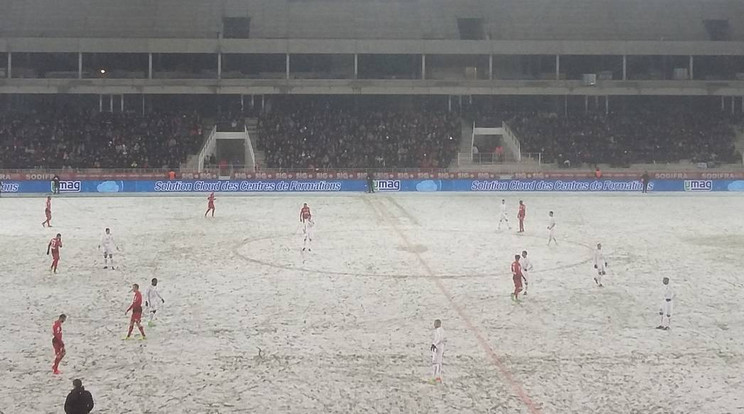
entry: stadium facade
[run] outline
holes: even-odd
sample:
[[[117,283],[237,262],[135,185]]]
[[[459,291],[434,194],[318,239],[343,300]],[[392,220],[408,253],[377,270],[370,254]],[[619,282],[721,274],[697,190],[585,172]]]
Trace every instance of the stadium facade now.
[[[2,0],[0,20],[0,94],[86,94],[119,96],[132,95],[179,94],[269,95],[286,94],[433,95],[567,95],[590,96],[635,95],[688,95],[725,97],[732,107],[739,107],[744,91],[744,2],[721,0],[522,0],[486,1],[402,0],[368,1],[338,0],[202,1],[190,0],[128,1],[100,0],[22,1]]]

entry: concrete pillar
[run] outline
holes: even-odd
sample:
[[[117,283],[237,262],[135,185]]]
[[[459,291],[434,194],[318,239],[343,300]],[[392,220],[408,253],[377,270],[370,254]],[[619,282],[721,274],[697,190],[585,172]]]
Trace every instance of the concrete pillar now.
[[[103,99],[101,94],[99,94],[99,113],[103,111]]]
[[[422,54],[421,57],[421,79],[424,80],[426,79],[426,55]]]
[[[12,54],[13,53],[9,52],[7,54],[7,72],[6,74],[7,78],[11,78],[12,76]]]
[[[585,114],[588,113],[589,103],[589,99],[588,95],[586,95],[584,96],[585,110]]]
[[[221,52],[218,52],[217,57],[217,79],[221,79],[222,73],[222,56]]]
[[[241,94],[240,97],[241,111],[244,111],[244,94]]]
[[[692,55],[690,55],[689,58],[689,79],[692,80],[694,79],[694,59]]]
[[[141,102],[141,108],[142,114],[144,117],[145,113],[146,106],[145,99],[145,95],[143,94],[140,96],[142,97]]]
[[[623,55],[622,64],[622,80],[627,80],[627,55]]]
[[[606,116],[609,112],[609,95],[605,96],[605,114]]]
[[[109,110],[112,114],[113,112],[113,95],[109,95]]]
[[[353,73],[353,78],[356,79],[358,78],[358,55],[356,52],[354,55],[353,68],[354,72]]]
[[[489,56],[489,75],[488,79],[491,80],[493,80],[493,56],[491,53]]]
[[[560,55],[556,55],[555,58],[555,80],[560,80]]]
[[[121,100],[120,103],[120,111],[123,113],[125,109],[124,97],[123,93],[122,95],[120,95]]]
[[[82,52],[78,52],[78,79],[82,79],[83,69],[83,56]]]
[[[286,54],[285,68],[286,72],[286,79],[290,79],[290,55],[288,54]]]
[[[148,56],[148,79],[152,79],[153,77],[153,58],[152,53],[149,53]]]

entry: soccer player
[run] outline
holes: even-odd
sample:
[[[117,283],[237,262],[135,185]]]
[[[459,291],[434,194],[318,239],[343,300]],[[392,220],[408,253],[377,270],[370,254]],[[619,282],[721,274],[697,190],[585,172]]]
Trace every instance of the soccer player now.
[[[306,223],[312,220],[312,215],[309,207],[306,202],[305,204],[304,202],[302,209],[301,207],[300,216],[300,222],[302,223]]]
[[[110,233],[110,229],[106,228],[104,234],[98,247],[100,250],[103,245],[104,265],[104,269],[108,269],[108,262],[110,259],[111,265],[111,269],[114,270],[113,252],[115,248],[118,252],[119,248],[116,244],[112,234]]]
[[[673,293],[671,288],[669,284],[669,280],[668,276],[663,278],[664,292],[664,300],[659,310],[659,312],[661,319],[661,324],[656,329],[669,330],[670,328],[672,305]],[[664,317],[666,314],[666,324]]]
[[[138,284],[133,284],[132,291],[134,295],[132,304],[129,306],[125,312],[125,316],[131,309],[132,313],[128,330],[128,333],[125,339],[130,339],[133,330],[133,326],[136,324],[141,334],[142,335],[140,339],[147,339],[143,328],[141,324],[142,306],[142,296]]]
[[[62,246],[61,234],[59,232],[55,237],[51,239],[48,245],[47,252],[46,254],[49,255],[51,251],[53,260],[50,268],[54,273],[57,273],[57,268],[60,257],[60,252],[59,250]]]
[[[608,265],[604,257],[601,243],[598,243],[596,247],[597,247],[594,253],[594,267],[597,271],[597,275],[594,279],[595,283],[600,287],[603,287],[602,281],[602,277],[606,274],[606,269]]]
[[[531,261],[528,258],[528,253],[526,250],[522,252],[520,262],[522,270],[522,275],[524,283],[524,295],[527,296],[528,284],[528,274],[533,268]]]
[[[522,289],[522,281],[523,277],[522,271],[522,267],[520,263],[520,255],[515,255],[515,261],[511,265],[511,270],[513,277],[513,282],[515,287],[514,291],[511,295],[512,300],[516,302],[520,302],[518,296]]]
[[[502,222],[506,222],[507,226],[508,226],[509,230],[511,230],[511,226],[508,219],[506,211],[506,206],[505,201],[506,200],[502,199],[501,208],[501,214],[498,226],[499,231],[502,223]]]
[[[215,210],[215,206],[214,203],[215,199],[214,192],[213,192],[209,195],[208,200],[208,206],[207,210],[204,215],[204,217],[207,217],[207,215],[211,210],[211,216],[214,217]]]
[[[547,228],[549,231],[549,237],[548,246],[550,246],[551,241],[555,242],[556,247],[557,245],[557,240],[555,237],[555,230],[556,224],[553,211],[549,211],[549,224]]]
[[[444,335],[444,332],[441,326],[441,320],[437,319],[434,322],[434,327],[433,338],[431,346],[433,371],[434,377],[433,382],[441,382],[442,368],[444,347],[446,343],[446,339]]]
[[[52,343],[55,353],[55,357],[54,362],[52,368],[53,374],[57,375],[62,373],[58,370],[59,364],[66,354],[64,343],[62,337],[62,325],[66,320],[66,314],[61,314],[58,318],[53,324],[53,334]]]
[[[524,231],[524,221],[526,214],[526,207],[522,200],[520,200],[519,203],[519,208],[517,217],[519,221],[519,233],[523,233]]]
[[[46,202],[45,210],[45,214],[46,220],[42,222],[42,226],[45,227],[52,227],[51,224],[52,215],[51,208],[51,196],[48,196]]]
[[[145,306],[148,307],[149,311],[148,327],[151,327],[155,325],[154,321],[156,317],[156,313],[162,303],[164,303],[164,300],[157,290],[158,279],[154,277],[151,281],[151,285],[147,288],[146,292],[145,301]]]

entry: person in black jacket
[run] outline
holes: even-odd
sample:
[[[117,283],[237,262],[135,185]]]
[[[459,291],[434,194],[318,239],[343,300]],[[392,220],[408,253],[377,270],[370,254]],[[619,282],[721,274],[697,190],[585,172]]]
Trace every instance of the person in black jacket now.
[[[60,178],[56,175],[54,175],[52,179],[52,190],[53,194],[59,194],[60,186]]]
[[[643,186],[642,192],[645,193],[647,193],[650,179],[648,172],[644,172],[644,173],[641,177],[642,186]]]
[[[374,177],[372,173],[373,172],[368,172],[367,175],[367,193],[374,193],[375,188],[374,187]]]
[[[86,414],[90,413],[94,406],[93,398],[90,392],[85,390],[80,379],[74,379],[73,384],[74,388],[68,395],[65,402],[64,409],[66,414]]]

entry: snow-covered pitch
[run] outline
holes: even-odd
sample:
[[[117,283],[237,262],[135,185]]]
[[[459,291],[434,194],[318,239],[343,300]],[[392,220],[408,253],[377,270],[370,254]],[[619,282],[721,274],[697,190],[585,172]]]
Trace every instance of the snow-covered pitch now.
[[[96,413],[178,413],[742,413],[744,381],[744,198],[734,195],[422,194],[217,196],[215,219],[203,218],[207,197],[92,198],[54,197],[52,229],[42,228],[43,198],[0,198],[1,303],[3,327],[0,348],[0,413],[59,413],[73,378],[81,378],[96,400]],[[155,276],[164,299],[157,327],[146,328],[148,340],[121,341],[127,330],[132,282],[144,289]],[[520,305],[509,300],[513,282],[508,268],[515,254],[527,249],[534,265],[528,295]],[[442,384],[430,384],[432,322],[439,317],[447,335]],[[67,351],[59,376],[52,376],[51,326],[60,312],[69,315],[63,327]],[[501,198],[507,198],[510,218],[516,215],[519,198],[527,204],[526,234],[497,229]],[[303,201],[311,206],[316,223],[312,252],[302,255],[298,214]],[[670,277],[675,299],[670,331],[656,330],[664,276]],[[114,255],[118,270],[103,270],[103,257],[97,246],[105,227],[109,227],[123,251]],[[593,282],[592,251],[601,241],[609,267],[602,290]],[[45,246],[57,231],[64,235],[59,274],[51,275]],[[558,246],[547,247],[548,210],[555,211]]]

